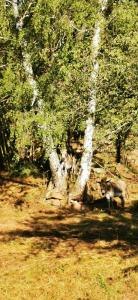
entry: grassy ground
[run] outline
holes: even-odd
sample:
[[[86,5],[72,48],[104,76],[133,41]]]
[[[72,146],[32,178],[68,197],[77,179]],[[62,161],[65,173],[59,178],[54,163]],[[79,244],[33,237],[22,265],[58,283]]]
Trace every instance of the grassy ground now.
[[[117,210],[110,215],[100,210],[89,211],[81,213],[77,213],[69,210],[58,210],[47,205],[44,200],[44,187],[42,179],[35,179],[29,178],[25,180],[9,178],[6,174],[1,174],[0,179],[0,259],[0,300],[32,300],[36,299],[43,300],[99,300],[103,299],[122,300],[134,300],[138,299],[138,185],[134,177],[130,177],[128,181],[129,189],[129,198],[124,212]]]

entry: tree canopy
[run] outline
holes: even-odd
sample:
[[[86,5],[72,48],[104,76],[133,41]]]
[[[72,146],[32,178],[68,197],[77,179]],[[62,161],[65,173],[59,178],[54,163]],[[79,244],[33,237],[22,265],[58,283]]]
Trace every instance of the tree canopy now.
[[[16,161],[23,157],[25,147],[43,148],[47,158],[53,142],[55,146],[67,144],[68,134],[84,132],[86,120],[88,116],[87,106],[89,101],[91,85],[90,75],[93,69],[92,60],[93,51],[92,42],[96,21],[100,19],[100,1],[94,0],[57,0],[17,1],[18,10],[16,17],[12,1],[1,0],[0,23],[0,108],[0,133],[1,139],[0,156],[5,158],[9,157]],[[97,91],[97,109],[95,118],[96,126],[95,138],[97,143],[104,143],[108,137],[114,138],[120,129],[125,132],[129,126],[136,135],[137,121],[137,61],[136,57],[137,43],[137,2],[132,0],[116,1],[111,0],[107,5],[104,21],[105,23],[102,32],[101,45],[98,57],[100,67],[98,76]],[[27,55],[33,72],[29,82],[25,67],[25,59]],[[30,84],[31,80],[35,83],[36,95],[33,102],[33,85]]]

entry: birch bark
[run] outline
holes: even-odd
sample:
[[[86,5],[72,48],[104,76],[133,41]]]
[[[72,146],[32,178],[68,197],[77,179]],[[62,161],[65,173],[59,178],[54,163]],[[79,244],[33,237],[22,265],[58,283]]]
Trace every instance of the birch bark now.
[[[36,80],[34,79],[34,75],[32,66],[30,54],[25,51],[25,50],[27,47],[27,41],[23,40],[22,45],[22,49],[23,63],[24,69],[26,73],[28,81],[32,89],[33,94],[32,101],[32,107],[38,98],[39,93],[38,90]],[[21,32],[23,28],[23,18],[20,18],[19,11],[18,1],[17,0],[13,0],[12,2],[13,6],[14,17],[16,22],[16,28],[18,32]],[[20,3],[21,6],[22,2],[22,0]]]
[[[101,31],[102,27],[103,13],[106,8],[107,0],[99,0],[101,9],[100,16],[95,27],[94,34],[92,41],[92,58],[93,70],[91,74],[90,83],[91,81],[91,87],[90,98],[88,106],[88,112],[89,116],[86,122],[86,125],[84,141],[84,148],[81,163],[79,175],[76,182],[73,194],[77,192],[76,191],[82,195],[85,189],[86,184],[89,178],[91,169],[91,164],[93,153],[93,143],[94,127],[95,127],[94,123],[96,107],[96,90],[98,71],[99,70],[98,57],[100,46]],[[54,188],[58,189],[62,192],[66,190],[67,192],[67,160],[66,158],[61,162],[56,151],[53,146],[53,149],[49,157],[50,164],[54,186]],[[39,98],[39,93],[36,80],[35,80],[31,61],[31,57],[29,53],[27,53],[27,42],[24,38],[22,45],[23,65],[29,82],[33,92],[32,103],[32,107],[37,100],[38,107],[41,112],[43,109],[43,102]],[[19,8],[17,0],[12,0],[14,16],[16,21],[16,28],[20,33],[23,28],[24,19],[19,17]],[[20,1],[20,5],[23,3]],[[72,196],[71,192],[69,196]]]
[[[33,108],[33,106],[37,101],[37,105],[40,112],[43,113],[43,102],[39,97],[39,91],[37,85],[37,83],[34,77],[34,74],[32,66],[31,57],[30,53],[27,52],[27,42],[24,38],[22,42],[22,47],[23,65],[27,78],[28,81],[32,89],[33,93],[32,101],[31,105]],[[67,189],[67,171],[66,164],[60,163],[60,161],[57,153],[53,146],[53,150],[51,152],[49,157],[51,172],[52,172],[52,176],[54,188],[58,188],[59,190],[64,191]],[[16,28],[18,32],[21,32],[23,28],[24,23],[23,22],[25,15],[21,18],[19,14],[19,8],[18,1],[16,0],[12,0],[14,17],[16,22]],[[20,6],[22,5],[22,1],[20,1]],[[52,140],[52,145],[53,145],[53,141]],[[31,2],[29,5],[30,6]]]
[[[83,154],[82,154],[80,170],[74,189],[73,193],[70,196],[70,200],[72,196],[75,200],[74,193],[78,198],[77,194],[79,194],[81,200],[82,194],[83,194],[88,180],[90,176],[91,167],[91,163],[93,155],[93,140],[95,125],[96,100],[97,84],[97,79],[99,68],[98,57],[100,46],[101,34],[103,23],[103,14],[106,8],[107,4],[107,0],[101,0],[99,1],[100,5],[100,9],[101,9],[99,18],[96,25],[95,26],[94,34],[91,45],[93,70],[91,74],[90,82],[91,84],[91,88],[90,97],[88,105],[88,114],[89,116],[86,122],[86,126],[84,138]]]

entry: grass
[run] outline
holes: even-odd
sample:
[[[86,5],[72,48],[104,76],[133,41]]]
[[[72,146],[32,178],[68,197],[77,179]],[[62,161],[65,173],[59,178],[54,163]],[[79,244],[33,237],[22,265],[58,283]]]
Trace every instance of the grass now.
[[[31,175],[35,177],[36,176],[38,176],[39,172],[38,168],[31,162],[27,161],[26,162],[20,161],[22,162],[19,162],[15,164],[14,165],[12,169],[11,167],[11,176],[19,177],[22,178],[31,176]]]
[[[138,227],[138,216],[137,196],[138,188],[134,181],[130,188],[131,198],[124,212],[118,211],[114,211],[112,215],[106,213],[99,210],[82,213],[78,213],[68,210],[57,209],[49,206],[44,202],[44,187],[42,179],[35,179],[29,178],[15,181],[2,176],[0,188],[0,211],[1,215],[0,226],[0,270],[1,274],[0,281],[0,300],[32,300],[36,299],[43,300],[99,300],[104,299],[111,300],[136,300],[138,293],[138,237],[137,233]]]

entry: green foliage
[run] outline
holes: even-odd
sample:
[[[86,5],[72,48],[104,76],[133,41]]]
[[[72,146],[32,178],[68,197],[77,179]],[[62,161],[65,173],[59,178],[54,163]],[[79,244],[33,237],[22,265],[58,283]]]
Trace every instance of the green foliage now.
[[[137,37],[136,33],[137,29],[137,22],[136,3],[133,1],[124,1],[119,4],[115,3],[112,11],[107,21],[107,25],[105,31],[100,54],[100,70],[98,86],[98,96],[99,98],[97,114],[97,123],[99,123],[102,128],[103,135],[112,135],[112,139],[119,131],[127,130],[129,125],[133,130],[133,124],[138,123],[137,106],[138,108],[137,99],[137,61],[136,57],[137,45]]]
[[[22,162],[20,161],[14,164],[12,169],[11,170],[11,175],[15,177],[20,177],[24,178],[30,176],[37,176],[39,173],[39,171],[35,165],[30,162]]]
[[[23,28],[19,31],[17,30],[13,10],[11,3],[1,0],[0,23],[0,50],[2,54],[0,57],[0,104],[1,114],[7,121],[7,126],[10,130],[10,136],[8,136],[8,141],[10,148],[15,142],[14,149],[14,153],[16,153],[16,159],[23,157],[25,147],[33,147],[37,148],[37,144],[43,146],[46,150],[46,158],[53,144],[58,145],[64,145],[67,140],[67,133],[69,129],[73,131],[85,130],[85,121],[87,117],[87,106],[89,99],[91,87],[90,75],[93,67],[92,60],[92,53],[91,44],[95,25],[100,16],[99,11],[99,5],[97,0],[86,1],[78,0],[40,0],[31,2],[28,0],[24,1],[19,7],[20,20],[23,19]],[[109,1],[108,9],[105,15],[105,29],[102,33],[101,48],[99,55],[100,72],[97,84],[98,88],[97,95],[98,100],[96,118],[96,138],[97,142],[106,139],[108,135],[114,137],[116,132],[123,128],[131,127],[136,134],[137,122],[137,63],[136,59],[137,41],[137,15],[136,11],[137,7],[135,1],[123,0],[125,1]],[[36,82],[39,93],[39,97],[43,103],[40,111],[36,104],[32,109],[31,105],[33,92],[24,69],[23,59],[23,53],[28,53],[30,58],[33,69],[33,75]],[[4,135],[7,129],[3,129]]]

